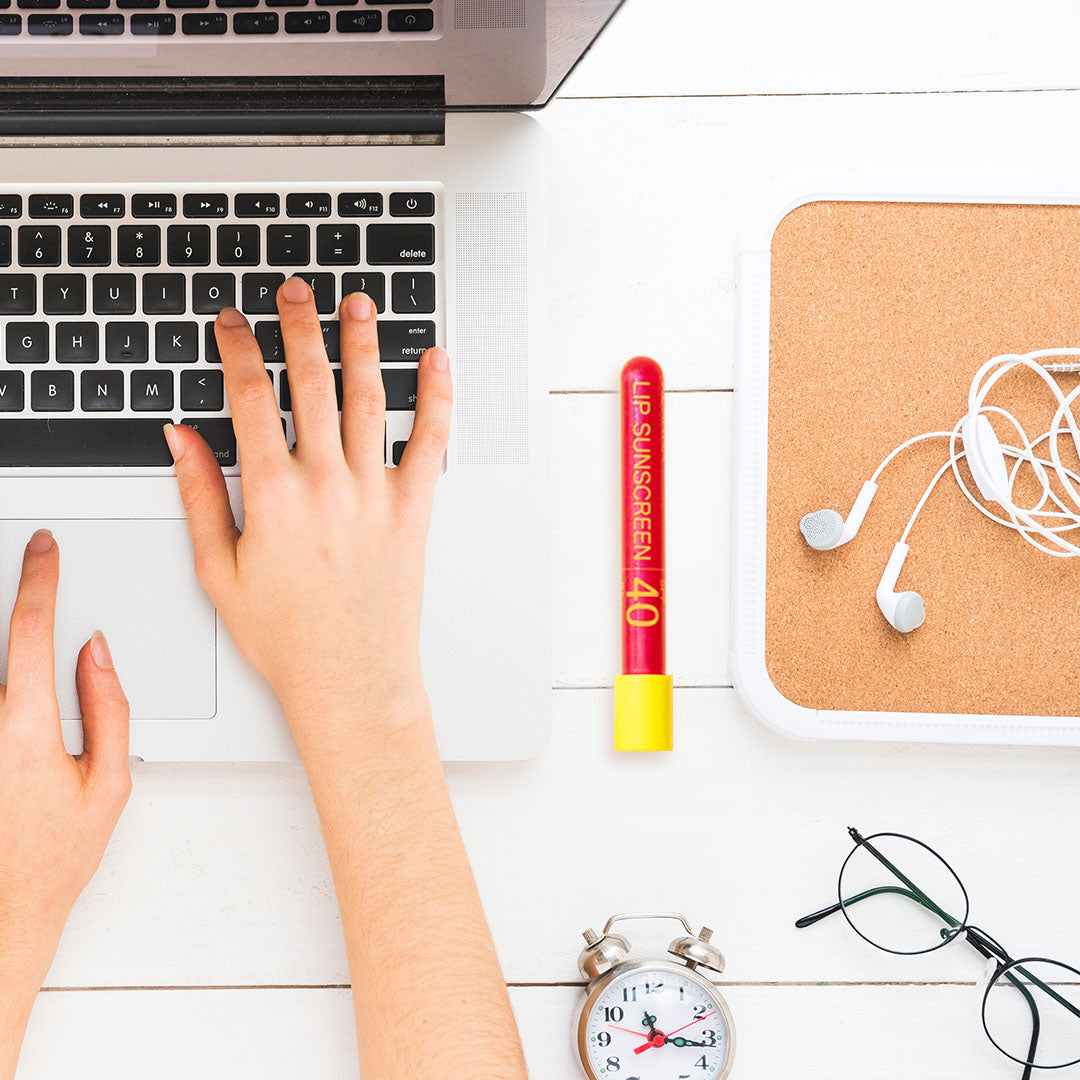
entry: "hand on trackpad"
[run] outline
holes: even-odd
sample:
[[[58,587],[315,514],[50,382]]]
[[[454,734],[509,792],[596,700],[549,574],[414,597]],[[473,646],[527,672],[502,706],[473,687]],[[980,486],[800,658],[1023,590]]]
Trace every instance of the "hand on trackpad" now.
[[[75,662],[80,649],[96,628],[106,633],[116,668],[129,700],[132,720],[210,719],[216,712],[216,613],[194,575],[188,529],[184,520],[134,520],[115,521],[29,520],[0,520],[0,678],[6,679],[8,618],[19,578],[24,548],[35,528],[51,529],[60,550],[60,577],[56,618],[56,686],[62,719],[74,719],[80,716],[74,681]]]

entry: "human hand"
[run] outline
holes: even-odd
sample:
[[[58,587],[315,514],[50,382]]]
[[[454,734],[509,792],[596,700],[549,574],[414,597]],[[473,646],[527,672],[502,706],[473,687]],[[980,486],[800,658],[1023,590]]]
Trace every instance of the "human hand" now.
[[[7,686],[0,685],[0,1078],[11,1074],[32,1002],[49,968],[70,910],[97,868],[131,789],[128,749],[128,706],[103,636],[97,632],[79,653],[75,678],[83,716],[84,752],[76,759],[64,751],[54,677],[53,627],[59,568],[59,548],[48,531],[35,532],[26,548],[20,585],[11,618]]]
[[[374,305],[363,293],[344,297],[339,309],[343,389],[342,415],[339,421],[334,382],[311,290],[305,281],[294,277],[281,286],[277,297],[298,446],[290,454],[260,349],[244,316],[233,308],[219,314],[216,332],[240,455],[245,526],[242,534],[236,529],[220,467],[206,442],[190,427],[166,428],[192,536],[197,574],[242,652],[268,680],[281,700],[304,758],[315,745],[340,749],[342,737],[364,732],[366,716],[388,721],[415,712],[423,696],[419,657],[419,631],[425,544],[434,491],[448,441],[452,388],[445,351],[430,349],[420,361],[415,426],[399,468],[385,467],[385,404]]]

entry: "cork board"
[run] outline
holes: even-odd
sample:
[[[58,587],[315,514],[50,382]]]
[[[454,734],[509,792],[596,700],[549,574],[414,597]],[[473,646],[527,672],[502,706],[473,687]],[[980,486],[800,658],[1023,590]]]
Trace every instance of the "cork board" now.
[[[890,629],[873,598],[883,568],[924,488],[948,455],[945,440],[931,440],[907,451],[885,471],[866,521],[854,541],[832,552],[813,552],[802,540],[797,523],[805,512],[831,506],[846,516],[861,486],[893,446],[922,431],[950,429],[966,409],[968,388],[978,366],[998,353],[1080,345],[1080,208],[1073,206],[818,202],[798,207],[781,222],[773,237],[771,259],[766,609],[766,667],[776,689],[796,704],[815,709],[1053,716],[1080,715],[1080,559],[1054,559],[971,508],[949,475],[941,481],[915,525],[898,588],[921,592],[928,612],[924,626],[906,637]],[[991,393],[988,404],[1007,404],[1032,434],[1046,430],[1053,412],[1033,377],[1009,376],[1009,394]],[[1059,378],[1065,392],[1077,385],[1074,377]]]

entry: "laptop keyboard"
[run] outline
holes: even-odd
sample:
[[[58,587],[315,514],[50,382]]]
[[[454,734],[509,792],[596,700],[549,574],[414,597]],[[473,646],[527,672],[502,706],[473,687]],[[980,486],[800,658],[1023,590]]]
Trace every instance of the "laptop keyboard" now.
[[[340,397],[341,379],[337,305],[345,294],[362,290],[374,300],[380,313],[379,340],[387,402],[386,464],[397,465],[412,427],[419,356],[441,340],[436,245],[437,195],[434,190],[372,188],[155,190],[119,188],[72,191],[0,189],[0,467],[63,467],[166,466],[172,463],[161,432],[164,422],[190,423],[206,437],[224,468],[237,465],[237,452],[213,327],[214,317],[225,306],[238,306],[251,322],[279,403],[287,438],[292,446],[291,400],[275,300],[278,286],[293,272],[311,283]]]
[[[258,36],[277,34],[320,36],[363,35],[365,39],[399,38],[434,33],[437,28],[433,0],[0,0],[0,37],[23,35],[61,38],[81,35],[93,37]]]

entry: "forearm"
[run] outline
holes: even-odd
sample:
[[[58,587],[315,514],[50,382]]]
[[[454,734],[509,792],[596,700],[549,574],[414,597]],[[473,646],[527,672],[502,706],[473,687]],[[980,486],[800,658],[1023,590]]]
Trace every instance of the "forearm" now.
[[[375,724],[338,748],[332,768],[323,768],[319,753],[308,754],[309,775],[321,820],[340,904],[351,975],[363,1080],[393,1080],[430,1071],[434,1065],[447,1080],[521,1080],[526,1074],[518,1034],[501,972],[446,787],[425,701],[421,694],[394,723]]]
[[[32,955],[27,954],[28,941],[20,940],[26,936],[16,929],[8,937],[8,941],[0,943],[0,1080],[11,1080],[15,1075],[26,1027],[41,984],[48,970],[50,960],[44,957],[44,951],[35,944]]]

